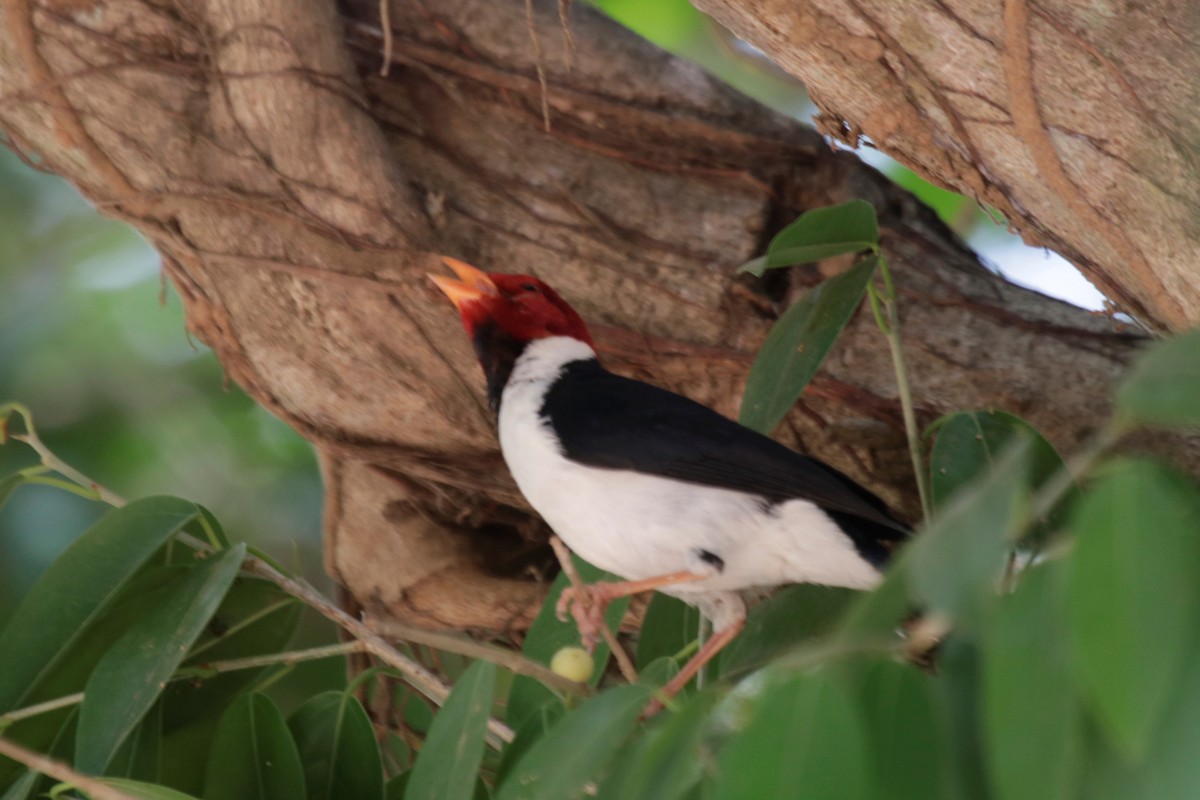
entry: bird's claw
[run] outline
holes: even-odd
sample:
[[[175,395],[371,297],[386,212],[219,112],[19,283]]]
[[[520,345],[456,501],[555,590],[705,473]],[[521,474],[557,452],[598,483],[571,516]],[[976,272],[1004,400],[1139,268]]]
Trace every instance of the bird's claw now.
[[[584,584],[578,587],[566,587],[558,599],[556,606],[556,616],[561,621],[566,621],[568,612],[575,621],[584,647],[590,654],[599,640],[605,623],[604,616],[608,603],[601,593]]]

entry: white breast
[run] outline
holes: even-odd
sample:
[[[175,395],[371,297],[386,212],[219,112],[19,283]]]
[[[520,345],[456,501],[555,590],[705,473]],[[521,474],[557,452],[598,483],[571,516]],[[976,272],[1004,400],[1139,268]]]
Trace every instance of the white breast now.
[[[815,505],[799,499],[770,507],[757,497],[741,492],[682,482],[624,470],[591,467],[567,460],[541,413],[544,396],[568,362],[596,357],[591,347],[574,338],[556,337],[532,342],[517,361],[500,403],[499,433],[502,452],[523,495],[571,549],[596,566],[631,580],[686,570],[714,572],[706,581],[678,586],[678,593],[735,589],[795,582],[811,582],[859,588],[874,586],[879,573],[860,556],[838,526]],[[705,551],[725,562],[719,572],[700,556]]]

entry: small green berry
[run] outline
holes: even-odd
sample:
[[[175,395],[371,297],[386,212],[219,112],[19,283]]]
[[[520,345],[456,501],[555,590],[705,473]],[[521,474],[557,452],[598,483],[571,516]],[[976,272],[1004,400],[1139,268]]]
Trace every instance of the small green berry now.
[[[557,651],[552,658],[550,665],[551,670],[563,677],[578,682],[586,682],[593,673],[593,659],[584,649],[574,646],[567,646]]]

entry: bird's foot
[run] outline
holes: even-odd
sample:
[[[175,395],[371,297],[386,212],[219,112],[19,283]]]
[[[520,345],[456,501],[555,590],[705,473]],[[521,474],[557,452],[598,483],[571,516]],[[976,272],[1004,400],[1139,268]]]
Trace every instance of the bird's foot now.
[[[602,630],[605,625],[604,614],[614,598],[608,589],[612,584],[599,583],[567,587],[563,591],[556,605],[556,613],[559,621],[565,621],[569,613],[576,623],[584,647],[590,654],[602,635]]]

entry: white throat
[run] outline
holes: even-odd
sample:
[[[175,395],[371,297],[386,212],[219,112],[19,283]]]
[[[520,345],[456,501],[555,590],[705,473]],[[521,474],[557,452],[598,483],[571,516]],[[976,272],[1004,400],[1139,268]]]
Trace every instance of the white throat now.
[[[536,340],[528,344],[516,362],[503,394],[501,402],[502,409],[515,389],[521,394],[529,395],[530,384],[541,386],[542,391],[535,394],[541,395],[547,386],[559,376],[566,365],[576,361],[594,359],[596,355],[592,347],[575,337],[555,336]]]

